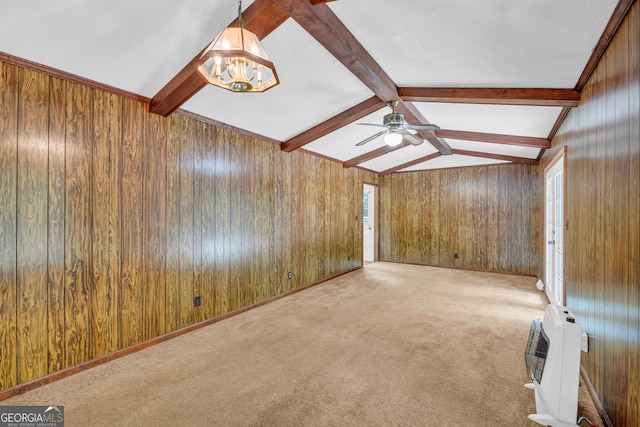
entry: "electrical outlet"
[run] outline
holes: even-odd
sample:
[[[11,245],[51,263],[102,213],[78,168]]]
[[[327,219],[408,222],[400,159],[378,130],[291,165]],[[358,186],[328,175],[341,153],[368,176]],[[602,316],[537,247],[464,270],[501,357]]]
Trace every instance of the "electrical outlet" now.
[[[347,261],[350,261],[350,255],[348,255]]]
[[[458,253],[454,253],[453,255],[454,259],[458,259],[459,257]]]
[[[287,275],[288,279],[292,279],[292,273],[291,271],[287,273],[289,274]]]
[[[195,296],[194,300],[194,304],[196,307],[201,305],[201,296]]]

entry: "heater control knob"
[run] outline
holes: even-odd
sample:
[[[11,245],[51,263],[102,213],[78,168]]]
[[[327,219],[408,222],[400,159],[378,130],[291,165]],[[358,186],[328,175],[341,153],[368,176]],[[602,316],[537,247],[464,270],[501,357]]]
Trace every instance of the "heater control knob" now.
[[[575,323],[575,318],[571,317],[567,317],[566,320],[567,322],[571,323]]]

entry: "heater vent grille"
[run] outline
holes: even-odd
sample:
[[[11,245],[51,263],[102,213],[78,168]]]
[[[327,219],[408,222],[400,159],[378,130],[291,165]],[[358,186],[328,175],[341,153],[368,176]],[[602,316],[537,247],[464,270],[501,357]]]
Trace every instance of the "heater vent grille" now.
[[[549,340],[545,333],[540,319],[535,319],[532,323],[530,329],[528,341],[524,355],[526,368],[528,376],[536,381],[540,385],[549,348]]]

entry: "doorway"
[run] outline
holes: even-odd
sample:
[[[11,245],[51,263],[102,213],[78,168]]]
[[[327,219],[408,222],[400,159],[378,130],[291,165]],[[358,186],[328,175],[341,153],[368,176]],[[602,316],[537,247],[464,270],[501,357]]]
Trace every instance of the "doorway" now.
[[[563,258],[564,244],[564,166],[565,154],[563,150],[545,169],[545,253],[545,291],[550,302],[555,304],[564,305],[565,301],[564,290]]]
[[[378,186],[364,183],[363,186],[363,208],[362,213],[363,235],[363,262],[374,262],[378,260],[378,219],[379,215],[378,206]]]

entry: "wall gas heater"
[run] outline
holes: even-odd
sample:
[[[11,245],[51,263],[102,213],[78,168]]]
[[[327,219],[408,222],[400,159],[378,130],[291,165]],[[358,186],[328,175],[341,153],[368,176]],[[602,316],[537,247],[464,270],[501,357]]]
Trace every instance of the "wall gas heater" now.
[[[541,425],[555,427],[576,427],[577,423],[578,389],[579,385],[580,359],[580,350],[587,351],[587,337],[572,312],[565,307],[551,304],[547,306],[543,320],[537,319],[532,322],[524,356],[527,374],[533,382],[525,384],[526,388],[534,390],[537,414],[529,414],[528,418]]]

